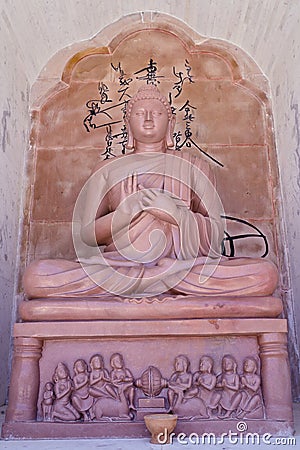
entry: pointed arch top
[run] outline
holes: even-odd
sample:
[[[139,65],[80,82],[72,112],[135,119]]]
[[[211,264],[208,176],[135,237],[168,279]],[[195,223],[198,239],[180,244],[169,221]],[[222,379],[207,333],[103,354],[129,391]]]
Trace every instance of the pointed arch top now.
[[[107,26],[90,39],[76,43],[58,51],[48,62],[42,70],[32,88],[31,95],[31,101],[32,109],[39,109],[47,97],[63,89],[69,84],[76,73],[78,66],[83,60],[92,56],[112,56],[125,41],[139,39],[139,35],[148,33],[149,36],[160,32],[166,36],[173,37],[190,55],[205,54],[215,56],[227,66],[232,80],[250,90],[265,103],[269,94],[268,81],[254,60],[243,50],[234,44],[224,40],[203,36],[199,34],[185,23],[177,18],[168,14],[154,11],[146,11],[127,15]]]

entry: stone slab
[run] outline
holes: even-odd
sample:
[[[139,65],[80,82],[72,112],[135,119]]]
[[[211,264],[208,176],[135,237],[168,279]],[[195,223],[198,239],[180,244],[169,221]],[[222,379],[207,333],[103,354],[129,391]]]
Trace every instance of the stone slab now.
[[[130,319],[134,320],[151,319],[173,319],[226,318],[242,317],[247,318],[271,318],[278,317],[282,310],[282,301],[275,297],[236,297],[203,297],[191,296],[166,296],[162,298],[146,298],[142,299],[124,298],[83,298],[77,299],[71,298],[43,299],[24,301],[19,305],[19,314],[21,319],[25,321],[47,321],[93,320],[97,319],[108,320],[122,320]],[[240,308],[242,303],[244,307]]]
[[[178,320],[160,321],[146,320],[132,321],[128,320],[120,321],[112,321],[66,322],[48,322],[46,326],[44,322],[36,323],[18,323],[14,325],[14,337],[27,337],[41,339],[76,338],[76,339],[96,337],[130,337],[153,336],[200,336],[245,335],[259,335],[265,333],[287,333],[287,324],[286,319],[191,319],[189,320]]]
[[[85,423],[80,424],[76,423],[36,423],[31,422],[13,423],[4,423],[2,430],[2,437],[7,438],[38,439],[65,438],[99,438],[120,437],[124,438],[139,437],[149,437],[149,433],[146,428],[144,422],[132,423],[128,422],[117,422],[113,423],[109,422]],[[175,432],[178,435],[183,429],[185,434],[196,433],[199,435],[206,433],[209,425],[209,432],[219,436],[230,431],[237,433],[237,422],[233,420],[222,421],[216,420],[202,420],[192,422],[182,421],[176,425]],[[258,433],[260,436],[268,431],[271,435],[287,436],[293,434],[293,423],[289,422],[252,420],[247,420],[247,433]]]

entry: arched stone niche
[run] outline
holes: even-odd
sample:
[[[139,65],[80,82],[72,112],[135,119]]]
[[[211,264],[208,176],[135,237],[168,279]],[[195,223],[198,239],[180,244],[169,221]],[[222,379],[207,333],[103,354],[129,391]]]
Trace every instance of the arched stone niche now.
[[[123,152],[126,133],[123,121],[125,102],[144,83],[155,83],[169,99],[177,115],[175,138],[177,150],[194,152],[211,163],[217,179],[217,187],[228,219],[225,249],[226,255],[247,256],[266,256],[279,265],[276,228],[277,218],[277,172],[268,81],[253,60],[242,50],[229,42],[200,36],[180,21],[168,15],[148,12],[128,16],[109,26],[92,39],[60,51],[45,67],[32,89],[32,121],[31,148],[28,160],[29,187],[27,200],[28,212],[24,226],[23,254],[26,261],[42,258],[75,258],[71,230],[72,212],[77,196],[95,164],[102,158],[112,157]],[[241,234],[247,237],[237,239]]]
[[[216,175],[217,185],[227,219],[224,249],[226,255],[267,257],[281,267],[280,242],[278,238],[277,189],[278,178],[268,81],[253,60],[239,48],[228,42],[200,36],[177,19],[161,13],[142,13],[129,16],[111,25],[89,41],[74,45],[59,52],[45,67],[32,89],[32,122],[31,147],[28,156],[28,184],[22,253],[24,265],[33,259],[52,258],[75,259],[71,230],[73,210],[78,194],[98,160],[123,153],[126,134],[123,121],[125,103],[143,83],[156,83],[169,100],[177,116],[174,139],[177,151],[191,151],[210,162]],[[160,370],[171,378],[172,368],[165,355],[175,358],[178,353],[192,355],[192,371],[196,371],[200,355],[216,354],[216,365],[220,371],[223,354],[235,352],[239,371],[247,355],[256,360],[263,392],[264,412],[250,423],[250,431],[278,433],[291,433],[292,418],[286,336],[286,320],[267,315],[220,318],[218,310],[213,317],[179,319],[149,320],[150,316],[130,320],[110,315],[86,319],[82,314],[62,322],[61,316],[38,319],[44,303],[31,322],[15,324],[15,349],[9,405],[3,436],[41,437],[61,437],[144,436],[145,432],[141,416],[131,423],[120,424],[90,423],[88,434],[84,423],[68,424],[41,423],[43,387],[51,378],[55,367],[63,354],[64,364],[71,368],[79,354],[87,359],[101,348],[107,365],[112,352],[126,352],[126,362],[139,378],[148,364],[159,364]],[[215,419],[208,423],[202,421],[203,431],[223,432],[236,426],[235,417],[232,422]],[[202,419],[185,425],[189,431],[198,430]],[[30,397],[20,387],[20,383],[32,386]]]

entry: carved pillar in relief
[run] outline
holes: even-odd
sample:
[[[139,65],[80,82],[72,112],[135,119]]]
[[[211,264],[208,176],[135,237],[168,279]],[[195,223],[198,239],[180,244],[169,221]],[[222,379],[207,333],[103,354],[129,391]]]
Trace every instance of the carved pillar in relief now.
[[[43,341],[35,338],[20,338],[22,337],[14,339],[14,353],[12,367],[12,374],[9,395],[9,404],[6,416],[6,421],[29,421],[36,420],[40,373],[39,372],[39,362],[42,352]]]
[[[287,338],[285,333],[268,333],[260,335],[258,340],[260,348],[261,368],[263,394],[266,412],[266,419],[293,421],[292,407],[290,374],[287,347]]]

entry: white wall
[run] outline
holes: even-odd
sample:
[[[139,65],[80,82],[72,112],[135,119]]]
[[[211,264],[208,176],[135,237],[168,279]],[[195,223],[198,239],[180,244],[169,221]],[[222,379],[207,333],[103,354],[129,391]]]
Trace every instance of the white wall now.
[[[28,78],[25,72],[25,65],[17,53],[16,36],[8,24],[2,21],[2,14],[0,25],[1,42],[0,49],[1,66],[0,77],[0,98],[1,112],[0,141],[1,145],[0,150],[0,405],[5,401],[7,388],[9,352],[11,329],[11,321],[15,318],[14,303],[15,267],[16,267],[21,195],[22,183],[23,161],[27,146],[29,117],[28,116],[29,87]]]
[[[0,314],[1,337],[0,403],[6,398],[5,381],[7,377],[10,321],[14,313],[13,296],[20,207],[23,159],[28,145],[28,91],[45,64],[58,50],[72,43],[87,39],[112,22],[129,13],[151,9],[171,14],[184,21],[202,35],[230,40],[249,53],[259,65],[270,80],[272,93],[278,154],[284,204],[284,214],[287,238],[287,248],[292,286],[286,285],[289,318],[298,317],[296,326],[300,334],[300,303],[292,300],[300,298],[300,273],[298,266],[300,259],[300,198],[299,194],[300,180],[300,138],[298,102],[300,95],[300,25],[300,0],[126,0],[0,0],[1,80],[0,88],[2,112],[0,139],[1,144],[0,155]],[[296,346],[293,347],[292,361],[297,364]],[[292,330],[292,341],[296,340]]]

